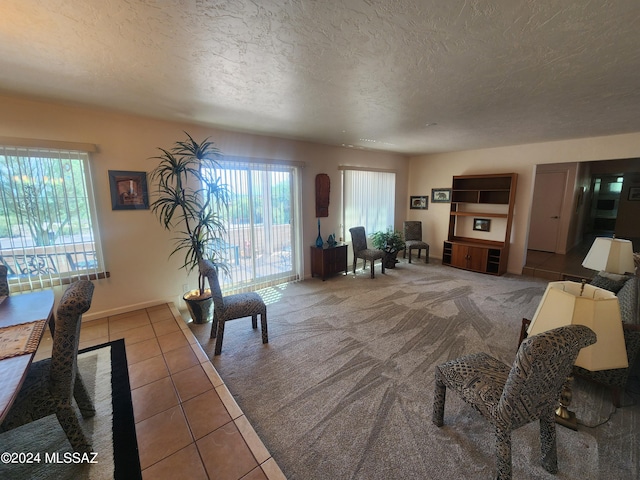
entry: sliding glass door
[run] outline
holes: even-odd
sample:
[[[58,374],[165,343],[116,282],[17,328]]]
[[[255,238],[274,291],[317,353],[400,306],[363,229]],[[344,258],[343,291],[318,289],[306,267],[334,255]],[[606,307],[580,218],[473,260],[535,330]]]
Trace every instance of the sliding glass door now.
[[[299,168],[295,166],[244,161],[223,160],[220,173],[223,183],[227,184],[231,193],[230,205],[225,215],[227,229],[224,261],[229,265],[230,276],[222,279],[223,289],[229,293],[257,289],[302,278],[298,228],[299,182]]]

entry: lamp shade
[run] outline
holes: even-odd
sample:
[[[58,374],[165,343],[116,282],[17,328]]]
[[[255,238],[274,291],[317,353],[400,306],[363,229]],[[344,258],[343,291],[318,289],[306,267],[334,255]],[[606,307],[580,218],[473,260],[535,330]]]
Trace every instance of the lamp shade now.
[[[628,240],[614,238],[598,237],[595,240],[582,264],[586,268],[599,271],[605,271],[609,273],[622,274],[629,272],[634,272],[635,268],[632,242]]]
[[[528,334],[533,335],[562,326],[573,324],[580,324],[589,327],[596,333],[597,339],[596,343],[582,349],[577,357],[575,365],[593,371],[604,370],[628,367],[627,355],[618,300],[612,292],[586,284],[582,284],[574,282],[563,281],[549,283],[528,329]]]

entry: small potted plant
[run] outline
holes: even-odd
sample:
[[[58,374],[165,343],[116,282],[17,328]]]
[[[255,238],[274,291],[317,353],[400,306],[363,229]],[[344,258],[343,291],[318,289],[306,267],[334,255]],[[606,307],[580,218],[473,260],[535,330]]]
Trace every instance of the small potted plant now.
[[[385,251],[385,256],[383,260],[385,268],[395,268],[395,264],[398,262],[397,257],[398,251],[405,249],[405,243],[402,236],[402,233],[390,227],[385,231],[378,231],[372,234],[372,243],[375,248]]]
[[[224,242],[223,237],[226,231],[222,215],[223,209],[227,207],[229,202],[229,190],[218,175],[220,152],[208,138],[198,143],[188,133],[186,140],[177,142],[170,150],[159,148],[161,155],[152,158],[159,160],[158,164],[150,174],[153,186],[151,208],[164,228],[175,233],[175,247],[169,256],[181,252],[184,256],[183,268],[189,272],[198,267],[199,261],[204,258],[211,260],[217,266],[226,271],[228,267],[220,260]],[[205,288],[205,277],[199,272],[198,289],[185,293],[184,300],[195,323],[205,323],[211,319],[212,309],[212,299],[210,291]]]

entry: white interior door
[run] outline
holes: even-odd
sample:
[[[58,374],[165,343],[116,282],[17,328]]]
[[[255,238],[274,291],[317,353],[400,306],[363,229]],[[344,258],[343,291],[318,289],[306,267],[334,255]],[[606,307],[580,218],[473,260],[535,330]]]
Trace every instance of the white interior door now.
[[[556,251],[561,218],[561,214],[566,182],[566,173],[562,172],[536,173],[529,237],[528,249],[550,252]]]

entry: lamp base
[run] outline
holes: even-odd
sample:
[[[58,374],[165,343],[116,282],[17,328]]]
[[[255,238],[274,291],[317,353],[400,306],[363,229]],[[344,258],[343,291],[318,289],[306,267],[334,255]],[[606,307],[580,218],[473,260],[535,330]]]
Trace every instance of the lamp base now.
[[[577,420],[576,416],[574,412],[568,410],[565,406],[561,405],[555,412],[555,419],[556,423],[576,431],[578,430],[577,424]]]
[[[577,425],[577,420],[574,412],[568,410],[568,406],[571,404],[572,398],[571,384],[573,380],[573,376],[569,375],[564,383],[559,400],[559,405],[555,411],[555,422],[573,430],[578,430]]]

